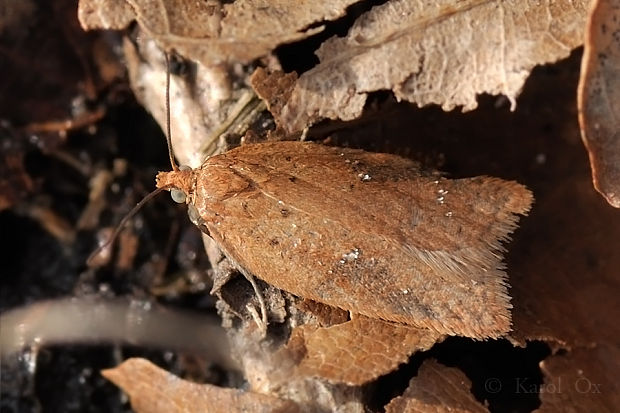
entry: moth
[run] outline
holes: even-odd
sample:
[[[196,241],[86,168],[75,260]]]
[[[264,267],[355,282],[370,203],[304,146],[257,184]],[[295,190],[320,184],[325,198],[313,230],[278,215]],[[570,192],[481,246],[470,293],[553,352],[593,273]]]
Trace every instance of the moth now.
[[[398,156],[304,142],[282,141],[242,145],[225,153],[208,158],[200,168],[182,170],[173,166],[174,171],[157,173],[156,184],[159,189],[170,189],[177,200],[187,204],[190,219],[214,240],[239,270],[295,295],[370,317],[434,330],[440,333],[481,339],[501,336],[510,330],[511,320],[507,278],[502,260],[503,244],[517,227],[518,215],[529,211],[534,196],[527,188],[515,182],[489,177],[453,179],[422,171],[416,162]]]

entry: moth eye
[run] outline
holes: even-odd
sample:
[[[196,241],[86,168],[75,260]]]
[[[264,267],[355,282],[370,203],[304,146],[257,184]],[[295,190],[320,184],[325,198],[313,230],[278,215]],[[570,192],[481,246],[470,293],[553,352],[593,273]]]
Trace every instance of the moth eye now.
[[[174,188],[170,190],[171,197],[175,203],[185,203],[186,201],[186,194],[181,190]]]
[[[178,170],[185,171],[193,169],[189,166],[187,165],[181,165]]]
[[[199,226],[204,223],[196,207],[195,206],[190,204],[189,206],[188,204],[188,215],[190,220],[194,225]]]

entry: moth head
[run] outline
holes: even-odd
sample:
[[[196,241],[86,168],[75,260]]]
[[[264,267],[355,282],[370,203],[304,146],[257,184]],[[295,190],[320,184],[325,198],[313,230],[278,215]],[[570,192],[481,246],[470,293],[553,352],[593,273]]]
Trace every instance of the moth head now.
[[[192,169],[186,166],[181,166],[178,170],[174,170],[166,172],[159,172],[156,177],[156,187],[159,189],[169,189],[173,200],[178,203],[189,203],[193,193],[193,188],[194,174]]]

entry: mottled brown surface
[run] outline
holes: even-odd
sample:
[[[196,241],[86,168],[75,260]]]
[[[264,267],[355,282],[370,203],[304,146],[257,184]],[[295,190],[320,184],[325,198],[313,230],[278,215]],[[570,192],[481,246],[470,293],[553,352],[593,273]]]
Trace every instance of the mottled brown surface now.
[[[502,243],[516,227],[516,214],[528,212],[532,199],[531,192],[517,183],[486,177],[452,180],[421,171],[416,163],[398,156],[296,142],[277,142],[268,144],[246,145],[208,160],[195,174],[195,192],[189,192],[188,203],[196,208],[209,234],[241,269],[293,294],[373,317],[429,328],[441,333],[480,338],[501,336],[510,329],[510,306],[501,259]]]
[[[258,96],[264,100],[270,113],[273,115],[278,124],[282,123],[279,117],[282,110],[289,100],[297,78],[297,73],[284,73],[280,71],[269,73],[264,68],[259,68],[251,75],[250,80],[252,87]]]
[[[620,35],[620,0],[596,0],[592,5],[587,26],[578,96],[579,110],[582,137],[589,153],[594,186],[607,200],[613,207],[620,208]]]
[[[357,315],[351,321],[330,327],[316,329],[306,325],[292,331],[293,340],[301,340],[304,351],[298,366],[298,374],[321,377],[330,381],[355,385],[361,385],[393,370],[406,361],[414,352],[427,350],[437,342],[442,340],[443,336],[432,331]],[[293,346],[301,346],[298,341]]]

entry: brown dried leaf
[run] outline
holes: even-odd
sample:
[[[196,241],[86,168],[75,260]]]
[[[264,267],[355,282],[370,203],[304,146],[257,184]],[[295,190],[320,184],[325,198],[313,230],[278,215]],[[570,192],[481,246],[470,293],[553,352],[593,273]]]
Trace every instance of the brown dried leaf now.
[[[279,114],[284,106],[289,100],[297,78],[296,73],[290,73],[286,74],[282,72],[278,71],[268,74],[266,70],[262,68],[258,68],[249,79],[254,90],[259,97],[264,100],[270,112],[275,115]]]
[[[541,369],[544,375],[544,382],[541,386],[540,395],[542,404],[538,412],[545,413],[566,412],[570,405],[570,412],[617,412],[620,405],[620,371],[618,364],[620,357],[619,347],[614,345],[600,345],[593,348],[581,348],[562,354],[557,354],[541,362]]]
[[[333,382],[342,382],[352,385],[360,385],[390,372],[406,361],[411,354],[429,349],[437,342],[443,340],[443,336],[430,330],[416,328],[361,316],[356,316],[351,321],[330,327],[316,329],[307,325],[296,328],[293,333],[293,346],[305,348],[305,353],[298,366],[298,372],[303,375],[322,377]]]
[[[470,0],[456,3],[452,0],[443,0],[427,4],[421,1],[394,0],[373,9],[358,19],[345,38],[334,37],[326,41],[317,52],[321,63],[300,77],[291,99],[283,111],[284,127],[290,131],[299,130],[321,118],[351,120],[360,115],[368,93],[383,89],[392,90],[397,97],[420,105],[439,104],[447,111],[462,104],[464,111],[477,108],[476,95],[482,93],[507,95],[515,109],[515,99],[534,65],[552,62],[565,57],[582,42],[582,28],[585,21],[585,0],[572,1],[568,0],[536,2]]]
[[[174,49],[188,58],[199,61],[208,66],[221,62],[248,62],[270,52],[278,45],[302,39],[321,31],[324,27],[307,28],[317,21],[333,20],[343,16],[347,7],[356,0],[338,0],[327,3],[311,2],[292,2],[288,0],[240,0],[221,6],[218,1],[192,2],[180,0],[127,0],[123,2],[111,0],[80,0],[78,8],[79,19],[84,29],[124,29],[133,19],[165,49]]]
[[[620,208],[620,42],[620,0],[598,0],[593,2],[587,26],[580,82],[578,92],[579,118],[583,140],[588,150],[592,169],[592,175],[594,186],[607,200],[613,207]]]
[[[459,413],[481,413],[489,411],[475,399],[470,391],[471,383],[464,373],[458,369],[444,366],[429,358],[422,364],[416,377],[411,380],[408,387],[402,395],[393,399],[386,407],[386,413],[413,413],[417,412],[432,413],[454,412]]]
[[[133,409],[138,413],[145,412],[151,413],[198,412],[223,412],[227,413],[244,412],[298,412],[299,408],[294,402],[256,393],[248,392],[236,389],[229,389],[207,384],[198,384],[186,381],[156,366],[145,359],[134,358],[127,360],[115,368],[102,371],[102,375],[123,389],[129,395]]]

